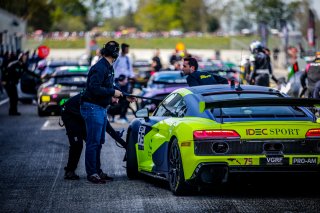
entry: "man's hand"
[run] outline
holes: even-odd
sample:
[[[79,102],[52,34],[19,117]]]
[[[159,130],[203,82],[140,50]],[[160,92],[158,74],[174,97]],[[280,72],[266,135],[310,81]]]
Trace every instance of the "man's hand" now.
[[[118,98],[123,96],[122,92],[118,90],[115,90],[114,97]]]
[[[137,100],[137,98],[135,97],[126,97],[126,100],[130,102],[130,103],[138,101]]]

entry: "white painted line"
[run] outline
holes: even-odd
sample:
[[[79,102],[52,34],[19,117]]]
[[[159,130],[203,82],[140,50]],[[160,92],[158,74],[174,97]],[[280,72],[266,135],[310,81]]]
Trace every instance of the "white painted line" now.
[[[7,98],[5,99],[1,101],[0,102],[0,106],[8,102],[9,100],[9,98]]]
[[[46,120],[46,121],[41,128],[41,130],[57,130],[64,129],[64,128],[59,126],[58,121],[59,120],[52,119],[54,120],[49,119],[51,120]]]

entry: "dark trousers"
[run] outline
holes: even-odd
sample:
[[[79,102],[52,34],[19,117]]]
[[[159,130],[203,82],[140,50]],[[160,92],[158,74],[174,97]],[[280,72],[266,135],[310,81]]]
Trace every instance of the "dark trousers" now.
[[[125,99],[127,98],[121,98],[119,101],[120,106],[121,104],[120,117],[121,118],[122,118],[126,119],[126,115],[129,107],[129,102]]]
[[[7,84],[9,85],[5,85],[5,87],[7,94],[9,98],[10,107],[9,108],[9,113],[17,113],[18,97],[17,86],[14,84]]]
[[[83,140],[82,136],[76,136],[68,135],[69,143],[69,155],[67,165],[65,168],[66,171],[75,171],[79,162],[83,147]]]
[[[269,87],[270,85],[269,75],[267,74],[260,74],[256,76],[255,79],[255,85]]]
[[[65,168],[66,171],[75,171],[79,162],[83,147],[83,143],[86,137],[86,133],[85,124],[81,116],[82,115],[74,115],[66,113],[61,114],[63,122],[65,126],[69,141],[69,153],[67,165]]]

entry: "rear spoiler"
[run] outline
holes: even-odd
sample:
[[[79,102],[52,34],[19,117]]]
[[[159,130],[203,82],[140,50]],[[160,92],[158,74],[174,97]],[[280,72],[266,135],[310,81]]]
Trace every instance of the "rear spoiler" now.
[[[253,106],[287,106],[308,107],[319,107],[320,105],[320,99],[302,98],[245,98],[241,99],[230,99],[219,101],[204,102],[200,102],[199,106],[200,112],[202,112],[208,109],[217,108],[225,108]]]

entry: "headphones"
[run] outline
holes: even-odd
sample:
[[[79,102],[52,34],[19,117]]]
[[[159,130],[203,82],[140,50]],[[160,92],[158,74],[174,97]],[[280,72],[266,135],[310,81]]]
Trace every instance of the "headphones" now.
[[[109,56],[115,59],[117,59],[119,55],[119,44],[115,41],[110,41],[106,43],[101,50],[101,54],[105,56]]]

